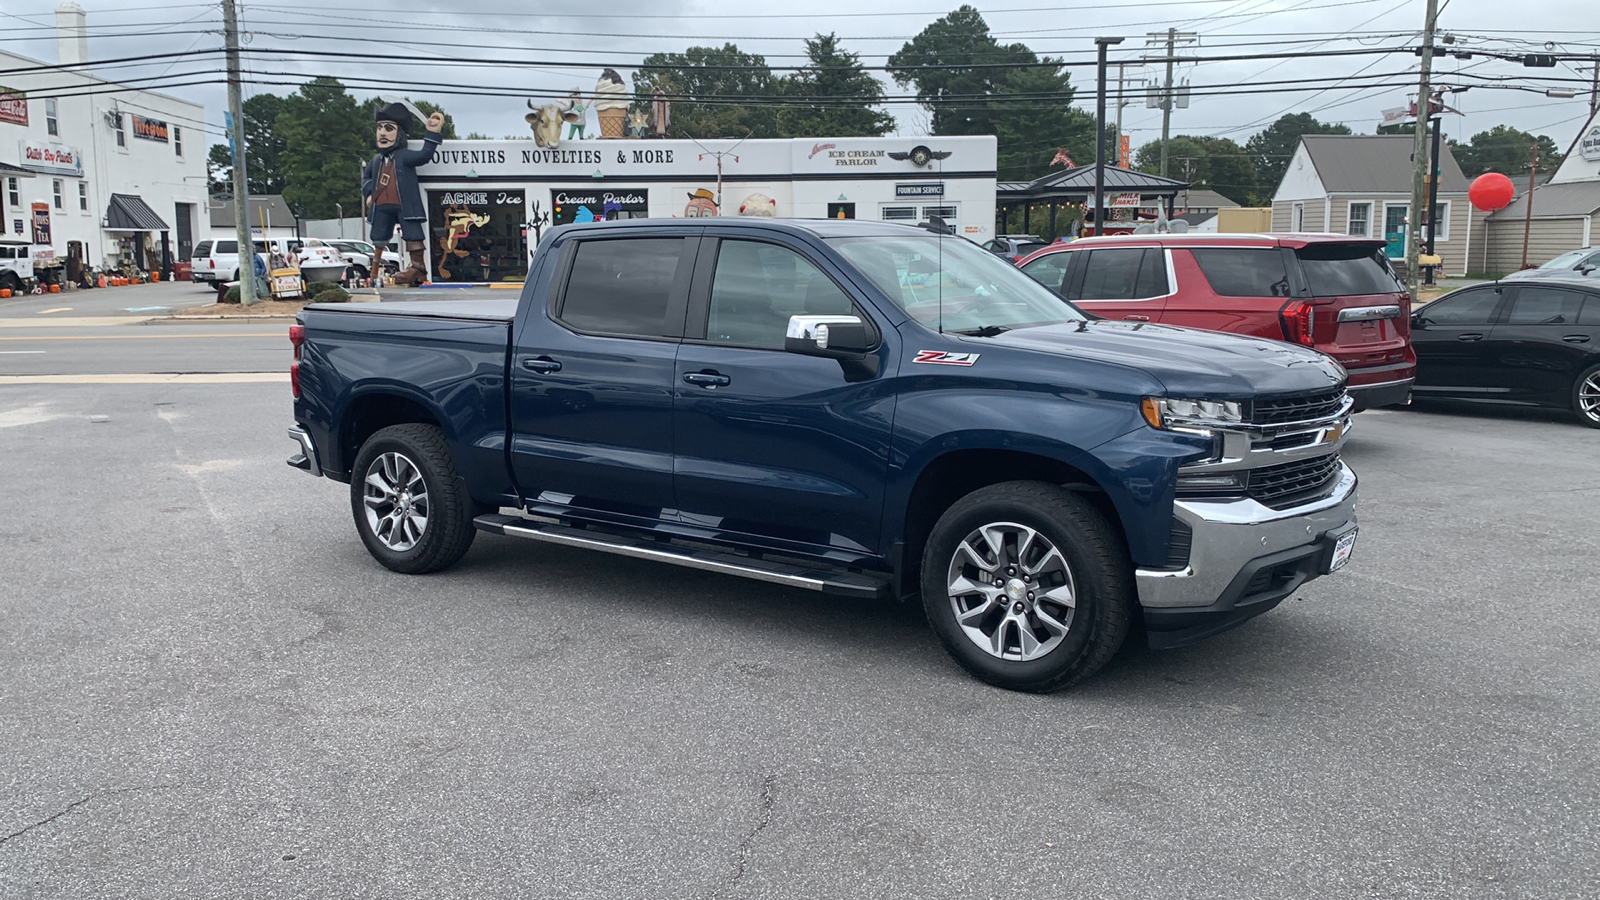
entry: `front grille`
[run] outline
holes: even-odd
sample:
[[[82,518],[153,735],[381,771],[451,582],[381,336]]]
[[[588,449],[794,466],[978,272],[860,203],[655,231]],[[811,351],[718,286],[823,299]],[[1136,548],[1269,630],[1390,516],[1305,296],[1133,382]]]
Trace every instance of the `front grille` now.
[[[1333,390],[1287,397],[1257,399],[1253,401],[1249,423],[1260,426],[1296,422],[1322,418],[1334,415],[1342,408],[1345,398],[1345,389],[1339,388]]]
[[[1276,509],[1285,509],[1321,496],[1339,477],[1341,470],[1339,454],[1335,454],[1255,469],[1249,473],[1247,492],[1249,496],[1266,506]]]

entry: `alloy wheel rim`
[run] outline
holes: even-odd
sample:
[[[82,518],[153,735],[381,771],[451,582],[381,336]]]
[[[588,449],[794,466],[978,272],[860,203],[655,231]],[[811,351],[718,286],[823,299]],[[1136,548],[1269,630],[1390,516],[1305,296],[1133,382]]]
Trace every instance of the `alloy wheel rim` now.
[[[964,538],[954,552],[948,569],[947,592],[958,627],[975,646],[994,658],[1025,662],[1043,657],[1058,647],[1070,631],[1077,604],[1075,583],[1070,566],[1056,546],[1035,529],[1018,523],[998,522],[982,525]]]
[[[402,552],[412,549],[426,532],[430,511],[429,495],[422,474],[414,462],[401,453],[390,452],[379,455],[370,465],[364,477],[364,506],[367,522],[374,537],[391,551]]]
[[[1600,371],[1589,376],[1579,385],[1578,396],[1578,402],[1581,413],[1592,420],[1600,421]]]

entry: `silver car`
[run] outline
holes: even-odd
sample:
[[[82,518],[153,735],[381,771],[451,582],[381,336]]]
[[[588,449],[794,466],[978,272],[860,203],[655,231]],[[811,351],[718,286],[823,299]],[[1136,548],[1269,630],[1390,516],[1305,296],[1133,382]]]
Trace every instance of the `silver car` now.
[[[1520,270],[1504,276],[1501,280],[1521,280],[1553,277],[1590,276],[1600,270],[1600,249],[1592,248],[1584,248],[1563,253],[1536,268]]]

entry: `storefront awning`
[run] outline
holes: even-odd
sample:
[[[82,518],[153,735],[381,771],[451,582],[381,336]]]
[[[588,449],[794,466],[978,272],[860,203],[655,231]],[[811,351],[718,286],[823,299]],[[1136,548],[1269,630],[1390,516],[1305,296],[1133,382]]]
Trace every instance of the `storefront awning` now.
[[[108,208],[106,229],[111,230],[138,231],[168,231],[170,227],[139,197],[134,195],[112,194]]]

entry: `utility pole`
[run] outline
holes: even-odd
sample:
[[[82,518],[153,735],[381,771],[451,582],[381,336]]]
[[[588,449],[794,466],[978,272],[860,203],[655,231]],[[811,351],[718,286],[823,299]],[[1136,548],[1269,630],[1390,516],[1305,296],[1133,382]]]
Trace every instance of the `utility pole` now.
[[[1591,64],[1589,68],[1591,76],[1591,93],[1589,107],[1591,119],[1600,109],[1600,55],[1591,56]],[[1579,73],[1583,72],[1583,67],[1576,67]]]
[[[248,305],[256,299],[256,279],[254,273],[254,246],[250,238],[248,218],[248,193],[245,156],[245,133],[242,106],[238,28],[234,0],[221,0],[224,17],[229,108],[232,121],[233,164],[232,173],[240,286],[239,295],[241,304]]]
[[[1523,247],[1521,269],[1528,269],[1528,253],[1531,228],[1531,219],[1533,208],[1535,183],[1538,166],[1539,145],[1536,139],[1533,144],[1528,184],[1527,202],[1525,206],[1525,223]]]
[[[1427,190],[1427,231],[1426,253],[1431,257],[1436,254],[1437,210],[1437,192],[1442,170],[1440,159],[1441,147],[1442,117],[1434,117],[1429,119],[1432,130],[1431,149]],[[1431,286],[1434,282],[1435,266],[1428,266],[1425,282]],[[1433,111],[1430,104],[1429,112]]]
[[[1175,51],[1177,44],[1198,41],[1198,34],[1191,32],[1177,32],[1175,28],[1170,28],[1165,32],[1147,33],[1147,45],[1165,43],[1164,61],[1165,65],[1164,87],[1161,95],[1162,127],[1160,162],[1160,175],[1164,177],[1168,176],[1168,145],[1170,134],[1170,120],[1174,101],[1173,86]]]
[[[1094,235],[1103,235],[1105,218],[1104,174],[1105,166],[1107,52],[1109,47],[1124,42],[1122,37],[1102,37],[1095,39],[1097,50],[1097,79],[1096,110],[1097,132],[1095,169],[1095,218]]]
[[[1421,208],[1427,201],[1424,177],[1429,165],[1427,135],[1432,108],[1431,71],[1437,15],[1437,0],[1427,0],[1423,40],[1413,146],[1413,184],[1406,233],[1407,289],[1413,303],[1418,301],[1418,274],[1420,250],[1420,223],[1424,221]]]

